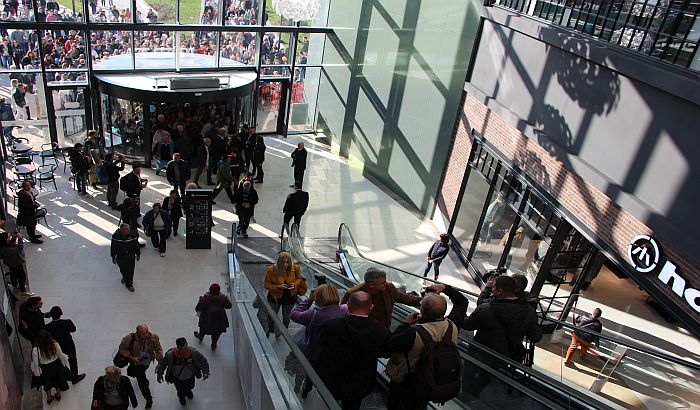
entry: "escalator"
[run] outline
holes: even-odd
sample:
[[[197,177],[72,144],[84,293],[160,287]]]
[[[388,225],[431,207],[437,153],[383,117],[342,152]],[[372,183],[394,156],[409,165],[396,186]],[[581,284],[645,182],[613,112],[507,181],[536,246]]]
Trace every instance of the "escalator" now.
[[[530,368],[490,352],[502,365],[499,374],[508,378],[508,389],[513,389],[512,384],[526,388],[528,393],[548,400],[553,404],[567,408],[611,408],[616,407],[651,408],[643,403],[645,395],[664,400],[670,397],[691,407],[700,406],[700,399],[697,394],[700,375],[700,365],[636,341],[607,333],[598,335],[596,350],[598,355],[588,360],[600,362],[586,364],[597,371],[568,369],[560,364],[569,343],[549,342],[550,336],[531,349]],[[377,267],[387,272],[387,280],[403,291],[420,293],[424,287],[436,283],[432,280],[370,259],[363,255],[355,241],[350,230],[344,223],[339,226],[335,250],[330,239],[311,239],[300,237],[297,227],[292,227],[291,234],[286,239],[283,233],[282,246],[292,254],[295,263],[299,263],[310,288],[318,284],[316,276],[324,276],[342,291],[362,281],[362,276],[368,267]],[[573,332],[577,327],[569,323],[546,317],[539,312],[544,327],[555,329],[559,336]],[[466,353],[470,349],[483,349],[471,340],[470,334],[464,332],[460,336],[460,345],[464,352],[465,362],[473,359]],[[415,309],[397,304],[394,310],[395,323]],[[319,242],[325,244],[325,254],[320,260],[306,251],[307,243],[311,243],[317,255]],[[476,306],[477,294],[461,289],[462,294],[470,301],[470,313]],[[503,403],[490,403],[488,407],[503,408]],[[458,408],[472,408],[464,403],[459,403]],[[337,263],[327,263],[331,258]]]
[[[463,393],[457,398],[445,404],[446,409],[538,409],[543,408],[596,409],[618,408],[611,403],[590,397],[545,375],[538,373],[527,367],[494,353],[492,363],[500,363],[497,370],[485,365],[466,353],[470,349],[478,349],[475,343],[465,337],[461,337],[460,346],[465,372]],[[328,238],[311,240],[300,236],[296,225],[282,232],[280,250],[289,252],[294,262],[300,265],[303,276],[310,288],[318,286],[319,281],[333,284],[339,289],[340,293],[362,281],[362,273],[369,267],[379,267],[387,272],[387,280],[394,282],[397,288],[409,292],[419,292],[433,281],[399,270],[364,257],[358,249],[347,226],[341,224],[335,243]],[[478,373],[490,380],[484,388],[475,393],[468,388],[469,377]],[[416,309],[397,304],[394,309],[392,328],[396,326],[404,317]],[[389,380],[383,372],[386,359],[380,360],[378,366],[378,384],[386,389]],[[325,248],[325,253],[319,258],[307,251],[308,247],[317,255],[320,248]],[[471,305],[475,306],[475,295],[462,290],[469,298]]]

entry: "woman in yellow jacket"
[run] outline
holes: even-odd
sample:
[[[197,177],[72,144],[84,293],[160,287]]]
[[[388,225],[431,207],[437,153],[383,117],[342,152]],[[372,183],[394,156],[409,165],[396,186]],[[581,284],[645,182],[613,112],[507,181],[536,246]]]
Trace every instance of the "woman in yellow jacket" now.
[[[264,281],[264,285],[268,292],[267,299],[276,313],[282,308],[282,321],[286,328],[290,323],[290,314],[297,300],[297,295],[302,295],[306,292],[299,265],[292,264],[291,256],[286,252],[281,252],[278,257],[276,264],[271,265],[268,269]],[[271,318],[268,318],[268,333],[273,327],[273,322]],[[276,337],[281,336],[280,330],[275,328],[275,333]]]

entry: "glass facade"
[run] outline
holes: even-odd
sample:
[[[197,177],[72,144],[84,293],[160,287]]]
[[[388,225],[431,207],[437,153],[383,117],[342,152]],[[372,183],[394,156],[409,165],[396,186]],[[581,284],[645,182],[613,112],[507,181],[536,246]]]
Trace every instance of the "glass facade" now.
[[[7,79],[0,86],[10,96],[18,84],[27,86],[26,99],[31,100],[29,116],[35,112],[46,130],[46,139],[63,145],[72,143],[73,133],[95,128],[110,133],[115,125],[104,110],[93,118],[88,107],[102,105],[108,100],[98,102],[94,72],[119,72],[135,70],[166,71],[256,70],[260,79],[281,80],[269,83],[277,86],[260,88],[269,91],[264,102],[252,97],[247,102],[245,123],[257,126],[255,105],[275,106],[278,110],[271,115],[279,118],[279,125],[268,129],[273,133],[308,132],[315,129],[318,90],[330,1],[325,0],[314,21],[295,23],[276,15],[270,1],[235,0],[196,2],[180,0],[163,0],[153,4],[137,3],[119,3],[109,0],[92,0],[83,2],[5,2],[0,18],[3,24],[0,34],[0,76]],[[65,114],[76,103],[87,107],[88,114]],[[86,99],[83,103],[68,96]],[[58,119],[47,122],[46,117]]]
[[[475,137],[462,190],[450,231],[457,253],[477,281],[483,280],[484,274],[499,270],[507,274],[522,274],[528,278],[527,290],[540,297],[539,308],[542,315],[557,318],[564,317],[572,305],[575,295],[594,273],[589,268],[592,260],[598,251],[589,241],[567,223],[546,199],[482,141]]]

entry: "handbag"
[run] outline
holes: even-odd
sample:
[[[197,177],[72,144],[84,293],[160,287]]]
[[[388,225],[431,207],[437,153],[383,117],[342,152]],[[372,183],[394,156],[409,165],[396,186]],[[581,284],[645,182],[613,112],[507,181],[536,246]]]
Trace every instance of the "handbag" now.
[[[117,352],[114,357],[113,360],[114,365],[120,368],[123,368],[129,364],[129,360],[119,352],[117,348]],[[135,341],[135,333],[130,334],[132,337],[130,343],[128,347],[128,349],[130,352],[132,348]]]
[[[307,357],[309,352],[308,352],[311,334],[310,329],[313,323],[317,313],[315,308],[309,323],[305,328],[303,332],[301,331],[297,332],[294,336],[295,342],[300,349]]]

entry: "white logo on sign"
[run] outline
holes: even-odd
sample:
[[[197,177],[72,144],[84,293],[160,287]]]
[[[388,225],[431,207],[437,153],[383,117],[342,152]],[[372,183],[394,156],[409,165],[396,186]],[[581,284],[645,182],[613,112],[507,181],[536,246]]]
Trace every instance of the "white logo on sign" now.
[[[647,235],[639,235],[633,239],[628,248],[628,259],[638,272],[645,273],[653,271],[658,265],[660,258],[660,249],[656,240]]]

